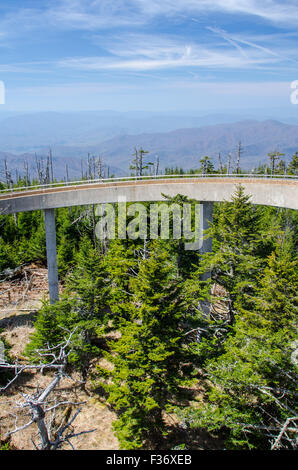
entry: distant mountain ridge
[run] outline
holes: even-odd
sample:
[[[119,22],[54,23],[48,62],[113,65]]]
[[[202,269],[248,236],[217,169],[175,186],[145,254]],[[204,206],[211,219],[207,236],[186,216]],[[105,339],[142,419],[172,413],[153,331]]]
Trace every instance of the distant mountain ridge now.
[[[205,155],[209,155],[218,166],[218,153],[221,152],[223,162],[226,163],[228,152],[232,153],[232,161],[235,161],[238,144],[241,140],[243,151],[240,164],[243,169],[250,170],[258,164],[268,161],[267,154],[276,149],[285,154],[285,158],[289,159],[298,149],[298,126],[286,124],[272,120],[261,121],[251,120],[245,120],[240,122],[219,124],[193,128],[182,128],[165,132],[154,132],[138,133],[133,135],[124,133],[102,141],[88,145],[71,145],[56,144],[51,146],[53,153],[56,177],[61,177],[65,175],[65,166],[68,165],[71,178],[78,178],[81,173],[81,158],[86,162],[88,153],[102,157],[106,165],[111,166],[111,172],[117,175],[129,174],[129,167],[135,147],[142,147],[149,152],[148,159],[152,161],[157,153],[159,155],[161,168],[168,166],[177,166],[187,169],[199,167],[199,160]],[[3,167],[3,161],[6,156],[10,168],[22,172],[24,158],[28,161],[33,171],[35,164],[35,157],[33,152],[27,152],[17,155],[12,152],[0,152],[0,172]],[[37,154],[46,156],[48,149],[45,145]]]
[[[242,166],[250,169],[259,163],[265,163],[268,159],[267,154],[276,149],[284,153],[289,157],[298,150],[298,126],[284,124],[277,121],[269,120],[261,122],[252,120],[248,120],[230,124],[222,124],[197,128],[181,129],[165,133],[145,133],[138,135],[123,135],[101,143],[101,151],[106,160],[112,162],[122,168],[127,168],[129,156],[133,153],[134,147],[142,147],[150,152],[151,158],[158,154],[162,166],[181,166],[187,169],[197,167],[200,159],[205,155],[209,156],[216,162],[220,151],[224,161],[230,151],[235,158],[239,141],[243,145]]]
[[[180,116],[164,114],[133,112],[122,113],[109,111],[95,111],[93,112],[76,112],[72,113],[52,112],[43,112],[26,114],[6,115],[0,115],[0,134],[1,150],[14,153],[35,152],[47,150],[51,146],[78,146],[97,145],[106,140],[120,135],[162,132],[168,132],[183,127],[196,128],[208,124],[214,124],[222,122],[231,122],[239,120],[237,116],[226,115],[190,116]]]

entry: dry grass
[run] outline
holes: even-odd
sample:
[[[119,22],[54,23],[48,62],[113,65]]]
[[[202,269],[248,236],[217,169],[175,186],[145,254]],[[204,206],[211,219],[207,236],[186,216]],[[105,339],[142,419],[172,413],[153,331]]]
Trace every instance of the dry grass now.
[[[118,442],[113,433],[112,424],[116,417],[107,407],[92,396],[90,382],[83,388],[80,382],[80,376],[76,373],[72,373],[71,378],[64,378],[51,396],[51,400],[78,402],[85,402],[81,407],[81,411],[74,422],[71,431],[77,433],[88,430],[95,429],[92,433],[84,434],[72,440],[75,448],[82,450],[115,450],[119,448]],[[41,300],[47,293],[47,271],[37,267],[31,267],[31,276],[33,270],[35,281],[31,283],[31,288],[26,291],[25,299],[22,303],[25,285],[23,277],[13,284],[5,283],[6,290],[13,286],[9,301],[2,294],[0,316],[0,328],[5,328],[0,337],[5,338],[11,347],[9,353],[13,361],[17,359],[22,363],[25,359],[23,355],[24,349],[34,329],[33,322],[35,315],[35,311],[41,307]],[[22,401],[21,393],[31,394],[35,392],[37,386],[42,390],[49,384],[53,377],[53,373],[42,374],[35,371],[29,371],[23,373],[9,390],[0,394],[0,443],[5,441],[6,432],[14,430],[17,418],[17,425],[20,426],[30,421],[30,416],[20,411],[16,406],[16,401]],[[28,428],[11,436],[10,443],[12,448],[20,450],[34,450],[33,440],[38,444],[38,435],[36,425],[34,424]],[[65,413],[73,415],[78,408],[77,406],[69,407],[63,406],[56,411],[53,425],[58,426],[65,420]],[[65,444],[64,449],[70,449],[69,445]]]
[[[29,342],[30,336],[34,331],[34,327],[28,325],[22,326],[18,326],[14,327],[10,325],[0,337],[4,337],[11,346],[10,355],[15,358],[22,359],[23,357],[23,353],[25,345]]]
[[[71,379],[65,378],[61,381],[59,385],[51,395],[52,404],[57,400],[61,401],[84,402],[81,406],[81,411],[74,422],[71,428],[72,432],[77,433],[89,430],[94,430],[94,432],[82,435],[73,439],[73,444],[76,449],[85,450],[111,450],[118,449],[118,442],[112,431],[112,423],[116,417],[107,407],[91,397],[88,391],[83,390],[79,382],[73,381],[80,378],[74,374]],[[17,401],[22,401],[21,393],[31,394],[35,391],[37,386],[41,389],[46,388],[53,378],[52,372],[44,375],[38,372],[31,372],[31,371],[23,374],[18,383],[7,392],[0,396],[0,440],[5,440],[5,434],[10,430],[14,429],[16,417],[17,417],[17,425],[20,426],[31,420],[30,417],[17,409],[16,404]],[[33,450],[34,446],[32,442],[32,438],[38,444],[37,426],[33,425],[28,428],[11,436],[11,446],[16,449],[23,450]],[[55,413],[54,423],[57,428],[65,419],[66,412],[71,417],[79,407],[77,406],[62,406]],[[63,448],[66,449],[70,448],[66,443]]]
[[[40,309],[42,299],[48,299],[48,270],[33,263],[23,267],[11,278],[1,280],[0,289],[0,319],[9,317],[21,312],[26,313]],[[60,284],[59,289],[62,293],[62,287]]]

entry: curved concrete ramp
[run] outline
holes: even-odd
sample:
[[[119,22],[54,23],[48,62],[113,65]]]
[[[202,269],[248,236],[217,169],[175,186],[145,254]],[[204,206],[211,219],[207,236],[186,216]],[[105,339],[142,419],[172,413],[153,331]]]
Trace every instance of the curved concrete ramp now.
[[[135,180],[115,182],[105,182],[75,185],[26,191],[7,193],[0,195],[0,213],[5,214],[27,211],[84,205],[125,201],[129,202],[156,201],[164,200],[163,194],[171,196],[182,194],[199,201],[219,202],[230,199],[235,189],[236,185],[241,183],[244,187],[246,194],[250,195],[252,204],[273,206],[292,209],[298,209],[298,179],[238,177],[208,177],[192,178],[178,177],[172,178],[160,177],[157,179]]]

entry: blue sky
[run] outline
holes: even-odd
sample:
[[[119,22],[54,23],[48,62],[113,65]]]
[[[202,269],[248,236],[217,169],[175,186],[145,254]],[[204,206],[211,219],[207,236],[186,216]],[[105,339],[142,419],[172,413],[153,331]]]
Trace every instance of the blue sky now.
[[[298,0],[55,0],[2,0],[0,6],[0,79],[6,86],[6,104],[0,106],[0,113],[9,110],[35,111],[40,110],[99,110],[106,109],[124,111],[138,110],[176,112],[217,112],[237,110],[282,108],[297,113],[298,107],[290,104],[291,82],[298,79]]]

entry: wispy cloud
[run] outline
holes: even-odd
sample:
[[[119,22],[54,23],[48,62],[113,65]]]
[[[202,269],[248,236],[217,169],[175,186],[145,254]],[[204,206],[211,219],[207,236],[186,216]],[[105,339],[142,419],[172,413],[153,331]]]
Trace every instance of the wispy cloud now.
[[[101,48],[105,50],[105,55],[97,57],[73,57],[59,61],[58,65],[62,67],[88,71],[113,70],[142,71],[164,69],[195,68],[244,69],[273,66],[281,62],[285,59],[280,53],[275,53],[267,48],[253,43],[247,40],[236,37],[216,28],[208,27],[210,31],[223,38],[228,44],[216,44],[212,41],[204,46],[198,41],[187,41],[178,37],[140,34],[132,34],[109,36],[108,40],[101,36],[94,36],[94,42],[100,44]]]
[[[248,15],[262,18],[264,20],[278,24],[294,25],[298,25],[298,5],[296,0],[203,0],[110,0],[61,0],[46,12],[48,19],[62,26],[92,30],[103,27],[111,27],[111,24],[118,25],[138,25],[146,22],[159,15],[182,15],[191,13],[214,12],[222,12],[230,14],[235,14]]]
[[[37,73],[62,69],[92,72],[101,71],[111,71],[144,72],[162,70],[179,70],[183,69],[194,72],[211,69],[224,70],[241,70],[280,67],[289,67],[289,63],[297,65],[296,60],[286,56],[281,47],[276,51],[255,43],[249,38],[229,33],[218,28],[206,27],[212,34],[224,39],[225,43],[215,42],[211,39],[202,45],[199,40],[188,41],[178,36],[170,35],[124,33],[115,35],[96,35],[92,36],[93,43],[100,46],[102,52],[100,56],[69,57],[59,60],[45,61],[0,65],[0,71],[22,72],[26,73],[31,72]],[[292,49],[287,48],[289,54]]]
[[[50,23],[59,27],[65,28],[89,30],[91,31],[103,28],[109,28],[113,27],[138,25],[141,21],[142,13],[137,6],[138,0],[62,0],[59,3],[49,8],[45,13]]]
[[[297,60],[290,57],[284,52],[280,52],[281,47],[279,47],[279,52],[276,51],[255,42],[257,39],[256,37],[254,41],[234,34],[230,34],[227,32],[219,28],[207,27],[207,29],[221,37],[228,42],[236,47],[243,54],[247,57],[247,52],[245,52],[243,46],[248,46],[249,49],[256,49],[262,52],[266,55],[277,57],[283,60],[289,61],[293,62],[297,64],[298,62]],[[263,41],[264,40],[268,42],[269,38],[267,37],[263,37]],[[287,48],[287,52],[291,52],[291,49]],[[296,54],[296,47],[295,49],[295,56]],[[276,36],[274,39],[277,40]],[[282,38],[282,36],[279,37]],[[281,46],[281,44],[278,45]]]
[[[158,0],[135,0],[144,10],[149,15],[186,13],[207,12],[223,12],[233,14],[240,14],[256,16],[275,23],[298,24],[298,6],[296,0],[261,0],[263,1],[255,0],[166,0],[162,2]]]
[[[261,59],[248,60],[235,55],[229,56],[210,51],[204,51],[201,57],[192,55],[188,57],[183,56],[176,58],[159,59],[153,60],[140,58],[133,60],[126,60],[122,61],[116,60],[105,60],[100,57],[76,58],[67,59],[59,62],[60,67],[64,67],[80,70],[90,71],[109,70],[130,70],[139,71],[165,69],[186,68],[190,67],[221,68],[233,69],[246,68],[259,65],[264,65],[267,62]],[[272,63],[272,61],[267,60],[268,63]]]
[[[0,30],[16,35],[18,29],[11,28],[17,25],[22,30],[39,29],[44,27],[66,29],[93,31],[109,28],[140,26],[149,22],[156,17],[163,15],[167,17],[180,16],[192,14],[199,16],[203,13],[223,13],[255,16],[279,25],[298,25],[298,5],[296,0],[197,0],[83,0],[52,0],[48,2],[38,2],[36,7],[27,8],[23,6],[10,12],[3,16],[0,22]]]

